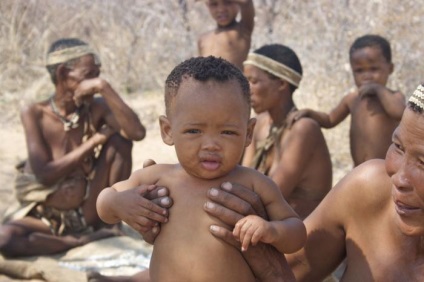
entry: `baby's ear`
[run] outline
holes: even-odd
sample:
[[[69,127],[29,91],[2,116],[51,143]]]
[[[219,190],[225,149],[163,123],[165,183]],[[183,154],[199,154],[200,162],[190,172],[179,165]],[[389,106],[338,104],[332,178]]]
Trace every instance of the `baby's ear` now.
[[[169,119],[165,116],[164,117],[163,115],[159,117],[160,128],[161,132],[161,136],[164,143],[171,146],[174,145],[174,140],[173,142],[171,126]]]
[[[245,147],[249,146],[251,144],[253,137],[254,128],[256,123],[256,118],[251,118],[248,122],[246,137]]]

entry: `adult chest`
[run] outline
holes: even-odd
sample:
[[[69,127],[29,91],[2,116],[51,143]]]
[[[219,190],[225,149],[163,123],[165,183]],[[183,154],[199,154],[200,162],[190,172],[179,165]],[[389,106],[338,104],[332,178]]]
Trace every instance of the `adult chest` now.
[[[73,150],[80,146],[83,140],[83,137],[87,128],[85,127],[87,126],[84,122],[85,116],[81,116],[80,121],[77,127],[66,130],[64,128],[64,124],[60,120],[60,119],[53,115],[44,115],[41,121],[40,128],[43,141],[46,146],[51,152],[53,160],[60,157]]]
[[[413,252],[411,250],[401,247],[396,239],[393,235],[393,231],[383,219],[371,225],[362,224],[362,228],[357,228],[353,231],[347,233],[346,245],[347,257],[347,268],[341,281],[394,281],[424,281],[424,259],[412,260]]]

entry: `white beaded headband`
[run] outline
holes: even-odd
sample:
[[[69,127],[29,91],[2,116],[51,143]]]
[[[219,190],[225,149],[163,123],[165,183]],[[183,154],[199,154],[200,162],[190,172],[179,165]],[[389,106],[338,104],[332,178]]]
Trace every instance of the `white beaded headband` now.
[[[420,85],[417,88],[410,97],[409,100],[411,102],[415,104],[419,107],[424,110],[424,86]]]

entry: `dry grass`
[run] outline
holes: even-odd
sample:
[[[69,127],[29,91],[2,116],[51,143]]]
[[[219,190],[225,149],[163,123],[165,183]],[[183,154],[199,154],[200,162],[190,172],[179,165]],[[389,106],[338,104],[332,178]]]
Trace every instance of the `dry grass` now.
[[[196,39],[200,33],[213,28],[214,24],[203,3],[192,0],[72,0],[1,0],[0,5],[0,66],[2,70],[0,77],[0,107],[2,123],[19,123],[17,112],[21,103],[46,97],[53,89],[43,65],[44,57],[50,42],[62,37],[78,37],[92,44],[100,53],[103,64],[103,73],[126,98],[144,97],[148,93],[160,93],[164,79],[173,66],[185,59],[196,54]],[[407,0],[339,0],[304,1],[288,0],[254,0],[257,15],[252,45],[252,50],[266,43],[283,43],[297,51],[304,68],[304,78],[295,97],[299,107],[309,107],[328,111],[339,101],[345,90],[353,85],[348,62],[348,48],[355,38],[367,33],[377,33],[386,37],[392,42],[393,58],[396,68],[389,85],[408,94],[422,81],[423,69],[419,60],[424,52],[419,43],[423,24],[424,7],[419,1]],[[335,129],[324,131],[332,154],[336,181],[350,166],[347,131],[348,125],[348,120]],[[154,120],[159,113],[153,111],[140,114],[143,120]]]

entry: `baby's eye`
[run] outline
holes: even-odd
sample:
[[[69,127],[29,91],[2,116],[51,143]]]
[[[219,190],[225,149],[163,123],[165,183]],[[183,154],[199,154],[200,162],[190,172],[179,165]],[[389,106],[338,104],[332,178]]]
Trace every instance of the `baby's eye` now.
[[[223,133],[221,134],[230,135],[236,135],[237,133],[235,131],[225,130],[221,132]]]
[[[185,133],[192,134],[196,134],[200,133],[200,130],[196,129],[189,129],[183,132]]]

